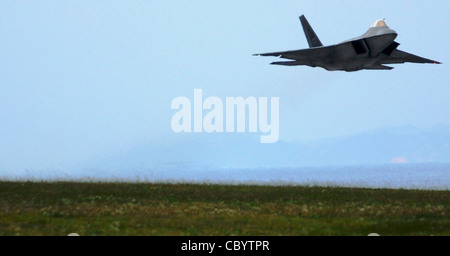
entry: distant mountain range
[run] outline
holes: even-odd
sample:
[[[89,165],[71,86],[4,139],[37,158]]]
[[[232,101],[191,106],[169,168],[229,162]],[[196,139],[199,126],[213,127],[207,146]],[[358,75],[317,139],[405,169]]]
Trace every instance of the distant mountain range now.
[[[125,170],[127,169],[178,168],[196,169],[205,167],[212,168],[273,168],[286,167],[290,168],[307,167],[362,165],[371,165],[395,163],[450,163],[450,126],[442,125],[426,129],[407,126],[399,127],[391,127],[341,138],[334,138],[305,143],[280,141],[274,144],[259,144],[259,135],[241,134],[183,134],[175,136],[174,140],[168,143],[143,145],[128,151],[94,160],[85,165],[89,168]]]

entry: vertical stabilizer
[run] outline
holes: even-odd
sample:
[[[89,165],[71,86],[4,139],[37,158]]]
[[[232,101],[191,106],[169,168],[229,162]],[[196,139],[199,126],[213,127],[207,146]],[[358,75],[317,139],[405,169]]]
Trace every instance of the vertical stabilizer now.
[[[304,15],[303,15],[299,17],[304,31],[306,37],[310,48],[323,46],[323,45],[318,37],[314,31]]]

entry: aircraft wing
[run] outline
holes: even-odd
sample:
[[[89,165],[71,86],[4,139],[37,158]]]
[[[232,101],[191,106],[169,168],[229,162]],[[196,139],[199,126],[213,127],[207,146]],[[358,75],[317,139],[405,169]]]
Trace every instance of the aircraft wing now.
[[[299,50],[266,53],[256,54],[252,56],[267,56],[278,57],[286,59],[290,59],[292,61],[282,62],[273,62],[270,64],[277,65],[293,66],[300,65],[317,66],[325,60],[327,59],[339,50],[339,45],[332,45],[334,46],[318,47]]]
[[[391,54],[381,61],[381,64],[396,64],[408,62],[415,63],[428,63],[441,64],[441,63],[436,61],[424,58],[396,49]]]
[[[315,48],[310,48],[306,49],[289,51],[277,52],[255,54],[252,55],[255,56],[267,56],[278,57],[287,59],[291,59],[295,60],[311,58],[311,57],[326,56],[329,52],[329,48],[332,48],[330,47],[317,47]]]

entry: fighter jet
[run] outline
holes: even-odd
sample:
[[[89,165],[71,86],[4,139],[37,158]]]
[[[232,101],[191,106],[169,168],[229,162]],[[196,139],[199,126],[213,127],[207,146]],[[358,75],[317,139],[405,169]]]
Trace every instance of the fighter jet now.
[[[321,67],[329,71],[341,70],[349,72],[363,70],[390,70],[394,68],[384,64],[398,64],[407,62],[416,63],[428,63],[441,64],[440,62],[420,57],[397,49],[400,44],[396,42],[397,32],[389,28],[389,27],[384,19],[375,21],[366,33],[359,37],[354,38],[335,45],[325,46],[324,47],[304,15],[299,17],[307,40],[310,48],[308,49],[256,54],[253,56],[269,56],[278,57],[291,60],[290,61],[272,62],[271,64],[276,65],[293,66],[304,65],[314,67]]]

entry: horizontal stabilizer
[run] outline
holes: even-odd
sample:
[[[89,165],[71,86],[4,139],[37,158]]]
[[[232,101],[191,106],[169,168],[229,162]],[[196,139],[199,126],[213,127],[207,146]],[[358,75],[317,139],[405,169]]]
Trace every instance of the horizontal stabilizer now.
[[[305,65],[303,63],[296,61],[288,61],[284,62],[273,62],[270,64],[275,65],[291,66]]]
[[[306,37],[310,48],[323,46],[323,45],[314,31],[304,15],[303,15],[299,17],[304,31]]]

